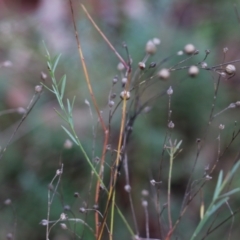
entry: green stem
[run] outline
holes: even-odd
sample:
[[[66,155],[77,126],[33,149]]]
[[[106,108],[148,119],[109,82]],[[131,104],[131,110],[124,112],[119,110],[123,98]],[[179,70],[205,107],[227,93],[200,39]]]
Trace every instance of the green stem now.
[[[169,226],[170,230],[172,229],[172,225],[171,212],[171,180],[172,170],[173,162],[174,154],[171,148],[170,155],[170,163],[169,170],[168,185],[168,214]]]

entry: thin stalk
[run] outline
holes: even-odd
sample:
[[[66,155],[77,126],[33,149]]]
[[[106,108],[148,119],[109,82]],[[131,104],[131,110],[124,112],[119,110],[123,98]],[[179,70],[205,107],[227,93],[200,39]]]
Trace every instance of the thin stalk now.
[[[39,92],[41,93],[37,92],[39,93],[36,92],[32,98],[27,108],[25,113],[22,117],[20,121],[17,125],[17,126],[12,134],[9,139],[6,145],[2,151],[0,153],[0,160],[1,160],[8,147],[12,141],[12,140],[21,126],[32,110],[40,98],[41,95],[43,91]]]
[[[112,240],[113,234],[114,220],[114,216],[115,206],[116,205],[112,204],[111,209],[111,217],[110,228],[110,232],[109,239]],[[116,203],[115,202],[116,194],[116,191],[114,191],[113,194],[112,202]]]
[[[108,135],[109,131],[105,125],[103,120],[98,106],[96,100],[92,87],[89,76],[82,49],[78,33],[74,16],[73,6],[72,4],[72,0],[69,0],[71,10],[71,14],[75,32],[75,35],[77,43],[79,54],[83,69],[85,77],[85,78],[89,91],[91,97],[96,111],[103,130],[105,135],[103,136],[105,137],[104,142],[102,153],[100,168],[100,170],[103,166],[105,161],[105,157],[106,147],[108,139]],[[95,214],[95,225],[96,237],[98,236],[98,232],[99,228],[98,224],[99,222],[99,215],[96,211]],[[95,203],[98,204],[99,198],[99,192],[100,180],[98,180],[97,183],[96,188]],[[86,13],[91,18],[87,11],[86,10],[82,4],[83,9]]]
[[[148,204],[148,202],[144,200],[142,204],[143,204],[145,215],[146,221],[145,219],[146,224],[145,222],[146,226],[145,227],[146,229],[146,235],[147,239],[150,239],[149,223],[149,221],[148,206],[147,208]]]
[[[106,215],[108,211],[110,204],[115,205],[115,202],[113,198],[115,190],[115,188],[118,172],[117,168],[119,165],[121,153],[121,149],[123,137],[125,123],[126,117],[127,100],[125,95],[125,97],[123,99],[122,114],[120,130],[118,143],[117,154],[115,162],[116,169],[115,167],[113,174],[113,179],[112,184],[110,188],[108,198],[107,203],[104,214],[104,218],[103,223],[101,226],[101,228],[97,239],[100,240],[102,236],[105,222],[106,220]],[[128,91],[130,83],[131,75],[130,77],[130,72],[128,72],[128,80],[126,86],[125,91]],[[110,232],[110,234],[112,234],[111,229],[113,229],[113,227],[111,227]],[[113,221],[111,218],[111,222]]]
[[[172,225],[171,212],[171,177],[172,173],[173,159],[174,157],[172,152],[170,152],[170,164],[169,169],[168,184],[168,214],[169,226],[170,230],[172,229]]]
[[[92,18],[83,4],[81,4],[82,9],[83,9],[86,14],[88,18],[99,33],[106,42],[111,49],[116,55],[120,61],[128,71],[128,65],[116,50],[104,34],[100,29]]]
[[[74,27],[75,33],[75,35],[77,43],[79,54],[83,69],[85,77],[89,91],[91,97],[94,104],[95,109],[98,115],[98,117],[100,121],[102,127],[105,132],[107,130],[102,118],[100,111],[97,104],[90,80],[87,68],[84,57],[81,45],[79,35],[78,37],[78,33],[74,16],[73,6],[72,4],[72,0],[69,0],[71,10],[71,14]]]
[[[103,121],[93,93],[89,77],[83,55],[82,50],[79,39],[73,12],[72,0],[69,0],[71,9],[71,13],[74,26],[75,34],[77,42],[79,54],[83,67],[84,73],[87,83],[89,90],[91,96],[103,129],[105,133],[105,137],[102,156],[100,170],[103,165],[105,161],[106,144],[108,139],[109,132],[105,125]],[[110,42],[99,28],[90,15],[82,3],[81,6],[82,8],[93,25],[109,46],[111,49],[117,56],[127,70],[128,84],[127,82],[125,91],[128,91],[129,86],[130,82],[130,75],[131,69],[128,65],[116,50]],[[113,174],[113,181],[109,191],[107,203],[104,215],[103,222],[101,225],[100,233],[98,227],[98,213],[95,217],[96,231],[96,235],[97,239],[101,239],[101,238],[106,220],[106,215],[108,211],[108,207],[109,207],[112,200],[113,194],[115,190],[115,186],[117,177],[117,170],[115,170]],[[119,165],[121,149],[121,145],[123,134],[125,122],[126,114],[126,97],[123,101],[122,116],[120,132],[119,140],[116,160],[115,163],[117,167]],[[115,201],[111,203],[115,206]],[[98,182],[97,187],[99,186],[100,182]]]

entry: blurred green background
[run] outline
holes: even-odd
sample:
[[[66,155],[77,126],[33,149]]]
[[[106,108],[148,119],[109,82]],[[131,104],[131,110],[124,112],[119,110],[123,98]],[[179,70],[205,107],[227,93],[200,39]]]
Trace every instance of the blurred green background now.
[[[150,58],[148,62],[158,62],[174,54],[162,67],[170,67],[185,58],[175,54],[190,42],[200,51],[198,55],[182,66],[196,64],[204,58],[206,48],[211,50],[206,62],[211,66],[240,58],[240,24],[232,1],[184,1],[171,0],[155,1],[139,0],[117,1],[103,0],[73,1],[78,30],[95,95],[106,122],[109,114],[108,99],[113,77],[120,74],[116,67],[119,61],[89,21],[80,6],[80,2],[84,4],[101,29],[122,56],[126,59],[126,53],[122,46],[123,40],[127,44],[133,63],[133,71],[137,69],[137,64],[144,58],[146,41],[155,37],[161,39],[161,43],[156,54]],[[53,109],[59,109],[54,95],[45,89],[37,104],[24,122],[0,161],[0,238],[5,240],[8,233],[14,233],[14,239],[45,239],[45,227],[38,223],[47,217],[47,196],[48,186],[63,161],[64,167],[62,179],[59,187],[60,197],[56,196],[51,209],[50,220],[57,220],[64,210],[64,206],[70,206],[72,210],[66,212],[69,217],[85,218],[78,210],[87,200],[90,207],[94,205],[94,186],[89,197],[88,193],[91,171],[79,149],[75,145],[70,149],[63,148],[67,137],[61,127],[63,123]],[[62,54],[56,73],[58,80],[63,74],[67,74],[66,98],[72,99],[76,95],[74,119],[78,135],[90,157],[100,157],[103,143],[103,134],[90,98],[78,54],[68,1],[52,0],[0,1],[0,111],[27,107],[35,91],[35,86],[41,83],[40,72],[48,74],[43,40],[52,56]],[[213,100],[214,88],[218,75],[209,71],[201,71],[197,78],[189,78],[186,70],[173,72],[169,81],[158,82],[146,92],[143,99],[147,99],[172,85],[174,93],[172,97],[172,120],[175,125],[171,139],[183,140],[181,154],[175,159],[173,171],[172,188],[172,208],[173,222],[177,219],[188,178],[196,156],[197,149],[196,138],[203,138],[209,117]],[[150,237],[160,238],[154,201],[156,191],[150,184],[150,179],[158,179],[159,165],[163,144],[167,128],[168,100],[166,95],[150,103],[151,112],[140,115],[135,124],[128,148],[132,191],[141,237],[146,237],[144,211],[141,205],[143,188],[149,190]],[[227,111],[214,120],[206,138],[194,174],[194,179],[201,180],[207,165],[212,166],[217,157],[218,146],[219,124],[224,124],[225,128],[221,133],[220,148],[222,152],[231,140],[233,132],[239,129],[239,109],[235,108]],[[227,107],[230,103],[240,100],[239,68],[240,64],[236,63],[237,72],[235,76],[221,81],[215,109],[216,113]],[[211,181],[203,189],[202,196],[207,206],[211,199],[219,170],[224,168],[225,174],[239,156],[239,141],[237,137],[221,159]],[[199,208],[202,197],[198,195],[176,230],[173,239],[189,239],[199,220]],[[15,113],[0,115],[0,146],[4,148],[21,118],[21,114]],[[238,224],[240,218],[236,214],[234,221],[230,220],[207,238],[210,239],[227,239],[230,231],[232,239],[238,239],[240,234]],[[117,203],[132,226],[132,219],[127,195],[124,191],[125,177],[121,173],[117,188]],[[113,119],[110,145],[116,149],[120,123],[120,107]],[[161,194],[162,205],[166,202],[168,158],[165,154],[163,164]],[[120,219],[116,217],[114,239],[130,239],[130,235]],[[50,239],[74,239],[73,234],[56,225],[51,232]],[[231,214],[228,207],[224,206],[214,225]],[[232,211],[239,207],[240,195],[236,194],[229,203]],[[167,233],[167,215],[163,214],[162,236]],[[86,230],[83,239],[94,239],[93,234]],[[89,100],[93,113],[93,119],[84,100]],[[94,220],[91,212],[88,217],[88,224],[93,226]],[[240,182],[238,175],[234,179],[234,187],[238,186]],[[122,90],[119,82],[114,90],[118,94]],[[77,224],[77,231],[80,235],[83,227]],[[224,60],[223,48],[229,48]],[[74,192],[78,192],[82,198],[74,198]],[[92,132],[93,125],[97,133],[94,139]],[[49,87],[51,83],[49,76],[45,82]],[[95,153],[91,153],[95,138]],[[6,199],[11,199],[11,205],[6,205]],[[236,4],[236,9],[240,10],[240,5]],[[106,174],[110,169],[106,166]],[[206,233],[207,227],[201,234]]]

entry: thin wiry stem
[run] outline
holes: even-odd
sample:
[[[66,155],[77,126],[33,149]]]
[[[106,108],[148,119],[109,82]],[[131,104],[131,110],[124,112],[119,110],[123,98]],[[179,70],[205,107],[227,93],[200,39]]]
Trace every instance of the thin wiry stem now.
[[[5,147],[1,152],[0,155],[0,160],[1,160],[8,147],[12,141],[13,138],[21,126],[22,124],[30,113],[40,98],[41,94],[42,94],[42,90],[39,94],[39,92],[35,93],[30,102],[26,110],[26,112],[22,117],[19,123],[16,128],[12,134]]]
[[[145,199],[144,201],[143,199],[142,204],[144,208],[145,218],[146,220],[145,221],[146,235],[147,239],[150,239],[149,223],[149,221],[148,206],[147,208],[148,204],[148,203]]]
[[[95,150],[96,136],[97,138],[94,125],[93,115],[92,110],[90,104],[86,99],[85,102],[88,106],[89,107],[89,111],[92,121],[92,133],[93,137],[92,150],[92,162],[95,156]],[[90,195],[92,187],[93,181],[93,177],[94,175],[92,171],[91,174],[91,175],[89,183],[88,194],[88,199],[90,199]],[[81,238],[82,240],[85,232],[85,228],[83,228],[82,235],[81,234]],[[85,217],[84,221],[86,222],[88,215],[88,211],[85,216]],[[87,200],[86,204],[86,208],[87,208],[89,203]]]
[[[74,16],[73,6],[72,4],[72,0],[69,0],[71,10],[71,14],[74,27],[75,35],[77,43],[79,54],[83,69],[85,77],[89,91],[91,97],[94,104],[95,109],[98,115],[98,117],[101,123],[101,125],[104,131],[106,131],[107,130],[103,120],[98,106],[93,91],[89,76],[87,68],[84,57],[80,41],[80,38],[79,38],[76,24]]]
[[[240,212],[240,209],[235,210],[237,211],[232,212],[230,216],[229,216],[224,220],[216,226],[210,231],[206,233],[206,235],[201,239],[203,240],[207,237],[209,237],[207,236],[216,230],[221,226],[224,224],[230,219],[238,213]]]
[[[116,55],[121,62],[128,71],[129,66],[128,65],[116,50],[107,38],[100,29],[92,18],[83,4],[81,4],[82,9],[83,9],[86,14],[88,18],[99,33],[106,42],[111,49]]]
[[[101,159],[100,170],[103,166],[105,161],[106,147],[108,142],[108,138],[109,132],[105,125],[103,120],[98,106],[93,91],[88,72],[86,64],[84,58],[78,33],[74,16],[73,6],[72,4],[72,0],[69,0],[71,10],[71,14],[75,32],[75,35],[77,43],[79,54],[83,69],[85,77],[89,91],[91,97],[96,111],[103,130],[104,132],[104,142]],[[95,199],[95,204],[98,204],[99,198],[99,194],[100,182],[99,180],[97,181]],[[99,224],[99,219],[97,211],[95,215],[96,236],[97,238],[98,234]],[[82,4],[84,11],[88,14],[86,10]]]
[[[14,109],[9,109],[1,111],[0,112],[0,116],[7,115],[5,114],[17,113],[21,113],[22,110],[24,114],[24,108],[16,108]]]
[[[173,154],[170,154],[170,161],[169,168],[168,183],[168,192],[167,194],[168,198],[167,203],[168,201],[168,215],[169,227],[170,231],[172,229],[172,225],[171,210],[171,180],[172,172],[173,160],[173,156],[174,158]]]
[[[192,167],[190,175],[188,181],[184,196],[181,208],[181,211],[185,206],[185,202],[188,195],[189,197],[189,195],[191,191],[191,183],[193,176],[194,171],[197,163],[198,158],[199,158],[201,147],[201,141],[197,141],[197,151],[193,166]]]
[[[61,172],[57,172],[53,178],[49,185],[48,194],[48,202],[47,217],[46,234],[46,240],[49,240],[49,236],[51,228],[49,228],[50,218],[50,213],[52,202],[56,193],[56,191],[60,182],[61,176],[63,172],[63,163],[60,170],[56,170]],[[53,192],[52,197],[51,196],[51,188],[54,181],[58,176],[58,181],[56,186]]]
[[[122,142],[124,130],[125,123],[126,117],[127,106],[127,102],[126,95],[123,100],[122,113],[121,123],[120,130],[119,138],[118,143],[117,154],[115,162],[115,164],[117,167],[119,166],[121,151]],[[115,192],[115,188],[118,172],[117,168],[116,168],[113,175],[113,184],[110,189],[109,193],[113,193]],[[130,79],[131,79],[130,75],[130,71],[128,75],[128,80],[126,86],[125,91],[128,91],[130,83]],[[112,211],[114,211],[114,208],[115,202],[116,201],[112,201]],[[111,229],[113,229],[113,217],[111,220]],[[111,198],[111,194],[109,194],[110,196]],[[108,201],[110,199],[109,197]],[[111,234],[112,236],[112,231]],[[115,198],[113,199],[115,200]]]
[[[139,235],[139,231],[138,227],[137,220],[136,216],[133,202],[131,192],[131,187],[129,177],[128,160],[127,154],[125,152],[124,157],[125,158],[121,161],[124,161],[124,167],[126,178],[126,186],[130,189],[127,189],[128,194],[129,198],[130,205],[133,218],[133,220],[135,228],[136,234]],[[126,137],[125,140],[126,142]]]

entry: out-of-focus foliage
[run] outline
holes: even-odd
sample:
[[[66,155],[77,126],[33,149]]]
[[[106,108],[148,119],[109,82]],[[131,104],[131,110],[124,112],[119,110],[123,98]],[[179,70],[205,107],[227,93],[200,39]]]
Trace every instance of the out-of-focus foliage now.
[[[73,145],[71,149],[64,148],[64,142],[68,137],[61,127],[63,123],[54,110],[59,108],[53,94],[45,89],[39,100],[14,137],[0,161],[0,238],[5,240],[8,233],[15,232],[15,239],[45,239],[45,227],[38,224],[47,214],[47,197],[48,185],[62,162],[64,164],[62,180],[59,188],[62,198],[56,196],[51,209],[50,219],[57,220],[63,211],[65,205],[69,205],[72,212],[66,212],[71,217],[83,217],[78,210],[88,198],[91,208],[94,203],[94,186],[89,197],[88,193],[91,171],[77,147]],[[76,96],[74,119],[78,135],[91,158],[100,157],[103,143],[103,134],[90,98],[79,59],[68,1],[52,0],[40,0],[35,3],[28,1],[16,6],[13,1],[0,1],[0,111],[27,107],[35,91],[35,86],[41,83],[40,72],[48,73],[43,40],[52,55],[62,54],[56,73],[59,80],[66,73],[67,80],[65,97],[71,99]],[[162,67],[169,67],[184,59],[177,54],[187,44],[192,42],[200,52],[185,65],[196,64],[204,58],[206,48],[211,50],[206,62],[211,66],[240,58],[240,24],[233,5],[228,1],[177,1],[172,0],[166,1],[128,0],[128,1],[93,0],[86,2],[86,7],[107,37],[125,59],[127,55],[122,45],[123,40],[127,45],[133,62],[133,71],[145,55],[145,45],[148,40],[157,37],[162,40],[157,52],[148,62],[158,62],[174,54]],[[175,138],[183,140],[182,146],[183,150],[174,162],[172,180],[172,203],[173,221],[178,217],[187,182],[197,151],[196,138],[203,138],[208,122],[213,100],[215,86],[218,74],[202,70],[195,79],[188,76],[187,69],[172,72],[170,80],[165,82],[158,82],[146,91],[146,99],[172,85],[174,92],[171,105],[172,117],[175,127],[172,134]],[[144,213],[141,204],[141,191],[145,188],[154,192],[149,180],[158,176],[159,163],[167,126],[168,104],[168,96],[164,96],[150,103],[151,111],[140,115],[134,127],[129,146],[129,162],[134,200],[141,236],[145,236]],[[108,98],[113,77],[120,74],[117,68],[118,60],[81,10],[80,3],[76,0],[74,6],[77,26],[94,92],[100,108],[103,112],[104,119],[108,119]],[[233,133],[239,128],[239,108],[234,108],[225,112],[214,121],[207,135],[195,172],[195,179],[202,178],[206,167],[212,164],[216,158],[218,149],[219,124],[224,124],[225,128],[221,134],[220,149],[224,150],[230,141]],[[227,107],[230,103],[240,100],[239,67],[238,62],[236,75],[227,80],[221,80],[215,111],[216,113]],[[204,189],[202,196],[207,205],[210,201],[219,169],[228,170],[239,156],[239,139],[236,139],[219,163],[212,181]],[[199,197],[191,206],[190,210],[183,219],[175,234],[182,239],[188,239],[194,230],[199,219]],[[22,116],[16,111],[10,114],[0,116],[0,145],[3,150]],[[132,218],[126,193],[124,191],[125,180],[122,173],[117,186],[117,202],[128,220]],[[159,237],[158,225],[152,196],[149,196],[150,229],[152,237]],[[114,116],[111,135],[112,148],[116,147],[118,139],[121,107]],[[114,239],[130,238],[121,221],[117,217]],[[51,232],[51,239],[73,239],[71,234],[67,233],[57,225]],[[226,239],[231,224],[230,220],[208,239]],[[163,163],[163,199],[166,199],[166,193],[168,166],[168,158],[166,156]],[[239,216],[235,216],[232,229],[232,239],[239,239]],[[222,214],[218,215],[220,221],[231,214],[227,205]],[[232,209],[239,207],[239,198],[229,203]],[[93,120],[86,104],[85,99],[89,100],[93,113]],[[84,239],[94,239],[93,235],[86,230]],[[118,94],[122,90],[119,82],[115,89]],[[10,198],[12,203],[9,207],[3,202]],[[93,215],[89,214],[89,224],[94,223]],[[74,198],[74,192],[79,192],[81,199]],[[225,58],[223,52],[224,47],[228,48]],[[79,235],[83,227],[77,225]],[[49,76],[44,83],[51,84]],[[93,125],[96,131],[96,137],[92,133]],[[166,234],[167,227],[163,226],[163,230]],[[95,142],[94,153],[91,148]],[[235,7],[240,11],[240,4]],[[107,165],[105,171],[109,171]]]

